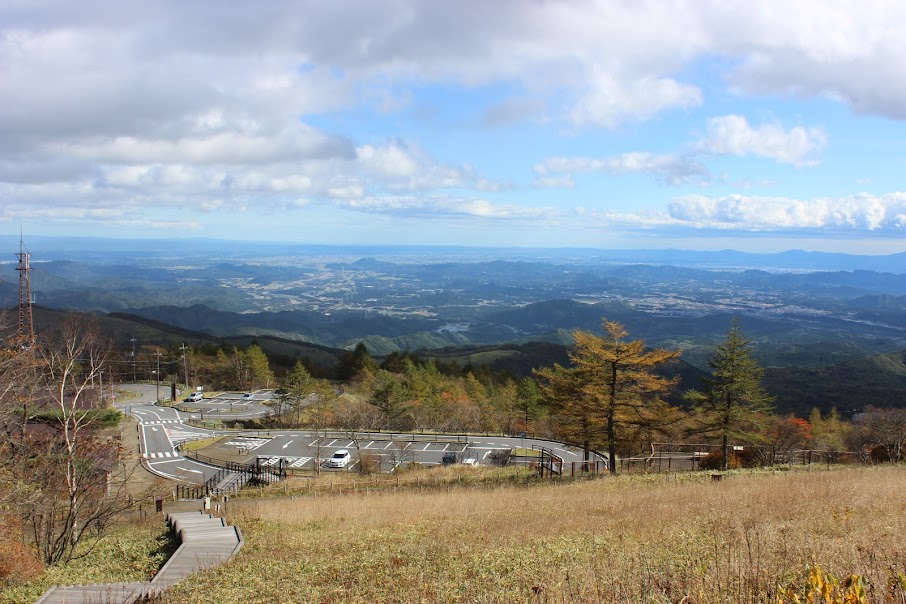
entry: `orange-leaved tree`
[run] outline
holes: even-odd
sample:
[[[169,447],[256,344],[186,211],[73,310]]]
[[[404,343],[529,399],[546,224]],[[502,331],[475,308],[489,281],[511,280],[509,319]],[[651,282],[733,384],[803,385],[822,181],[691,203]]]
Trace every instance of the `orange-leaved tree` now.
[[[535,371],[541,381],[542,391],[549,404],[562,436],[581,441],[587,461],[593,446],[607,443],[610,473],[617,474],[616,453],[618,440],[632,429],[644,426],[650,429],[676,420],[675,410],[664,402],[661,398],[676,382],[655,372],[657,368],[678,358],[681,352],[658,349],[647,349],[643,340],[628,340],[628,332],[621,324],[604,319],[602,323],[603,337],[588,331],[576,330],[572,333],[576,345],[570,353],[571,367],[556,366]]]

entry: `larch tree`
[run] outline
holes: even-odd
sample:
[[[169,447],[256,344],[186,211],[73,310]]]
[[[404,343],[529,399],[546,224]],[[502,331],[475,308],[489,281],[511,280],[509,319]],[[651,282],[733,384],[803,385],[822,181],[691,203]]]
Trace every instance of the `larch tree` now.
[[[655,369],[678,358],[681,352],[658,349],[648,350],[643,340],[628,340],[628,331],[618,322],[603,320],[604,335],[600,336],[588,331],[577,330],[573,332],[576,347],[570,352],[571,368],[556,367],[536,372],[542,380],[542,391],[552,405],[557,418],[573,437],[579,437],[585,450],[585,460],[589,459],[591,445],[603,435],[608,447],[609,467],[612,474],[617,474],[616,456],[618,437],[625,436],[627,428],[645,426],[649,428],[656,426],[671,408],[659,398],[674,385],[676,381],[655,373]]]
[[[269,361],[266,355],[262,349],[258,344],[251,344],[244,352],[245,360],[248,376],[246,387],[251,388],[269,388],[275,380],[273,372],[270,367]]]
[[[722,449],[722,468],[727,470],[729,438],[753,439],[763,428],[764,420],[772,410],[772,399],[760,384],[764,371],[753,357],[753,344],[744,334],[738,317],[732,320],[724,341],[717,345],[714,353],[708,360],[711,376],[702,379],[702,390],[686,392],[686,397],[694,406],[695,431],[706,436],[720,438]]]

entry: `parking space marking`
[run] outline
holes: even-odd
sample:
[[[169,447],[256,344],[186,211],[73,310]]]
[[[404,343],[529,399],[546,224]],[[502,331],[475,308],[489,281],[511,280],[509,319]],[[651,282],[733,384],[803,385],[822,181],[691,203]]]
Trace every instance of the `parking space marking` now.
[[[432,443],[429,443],[425,445],[425,447],[421,450],[423,451],[427,451],[430,447]]]
[[[333,446],[333,444],[337,442],[338,439],[332,439],[331,442],[326,444],[325,446],[328,447]]]
[[[365,445],[365,447],[366,449],[370,447],[376,441],[371,441]]]
[[[292,439],[290,440],[281,447],[284,449],[286,449],[293,441],[294,443],[294,439]]]

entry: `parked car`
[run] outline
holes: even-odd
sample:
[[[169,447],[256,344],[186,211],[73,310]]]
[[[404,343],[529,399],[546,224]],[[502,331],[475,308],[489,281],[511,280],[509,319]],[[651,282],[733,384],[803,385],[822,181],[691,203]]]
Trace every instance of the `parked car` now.
[[[203,400],[204,397],[202,392],[195,391],[189,394],[185,400],[187,402],[195,402]]]
[[[326,467],[333,468],[345,468],[351,459],[351,456],[348,450],[342,449],[334,453],[332,457],[325,462]]]
[[[474,458],[465,458],[467,459],[463,459],[461,463],[467,465],[474,466],[478,466],[479,464],[478,460]]]
[[[253,393],[243,393],[241,397],[242,400],[249,400],[253,399],[254,396]]]

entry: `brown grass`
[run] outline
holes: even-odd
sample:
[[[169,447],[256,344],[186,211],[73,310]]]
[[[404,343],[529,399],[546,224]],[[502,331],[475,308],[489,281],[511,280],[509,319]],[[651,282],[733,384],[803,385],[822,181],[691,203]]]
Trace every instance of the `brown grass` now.
[[[801,587],[809,564],[840,576],[862,574],[869,580],[871,601],[905,601],[902,586],[887,593],[887,582],[906,570],[906,475],[900,467],[732,475],[721,482],[711,482],[708,475],[629,477],[548,486],[391,492],[244,502],[230,510],[248,542],[232,563],[189,579],[168,597],[171,602],[656,602],[776,602],[780,587]]]

